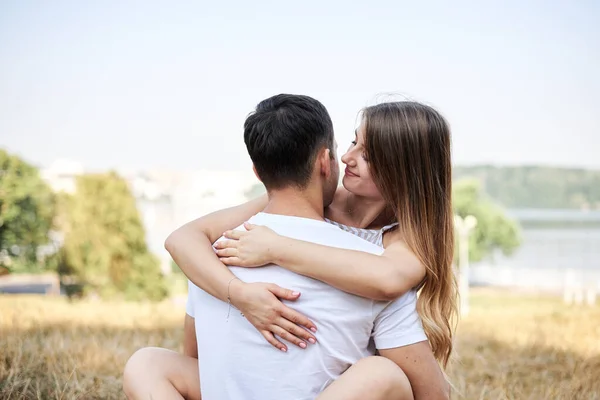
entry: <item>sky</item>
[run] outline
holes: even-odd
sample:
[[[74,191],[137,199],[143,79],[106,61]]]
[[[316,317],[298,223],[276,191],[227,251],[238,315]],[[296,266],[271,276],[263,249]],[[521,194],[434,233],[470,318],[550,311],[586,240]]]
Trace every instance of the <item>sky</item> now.
[[[359,109],[378,102],[408,98],[434,106],[451,122],[454,162],[458,165],[484,164],[507,165],[535,164],[600,168],[600,9],[600,2],[592,0],[483,2],[479,1],[307,1],[297,2],[267,1],[190,2],[176,1],[32,1],[5,0],[0,3],[0,146],[39,166],[47,166],[57,159],[77,160],[90,170],[112,168],[190,170],[198,169],[239,170],[251,167],[243,142],[243,121],[259,101],[277,93],[307,94],[323,102],[331,114],[340,149],[346,149],[354,135]]]

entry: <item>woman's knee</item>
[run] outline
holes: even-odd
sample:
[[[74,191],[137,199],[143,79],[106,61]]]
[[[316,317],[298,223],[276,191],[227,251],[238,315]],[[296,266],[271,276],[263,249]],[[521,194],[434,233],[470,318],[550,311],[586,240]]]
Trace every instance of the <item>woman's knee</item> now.
[[[412,389],[408,378],[402,369],[394,362],[384,357],[378,356],[372,356],[361,359],[353,366],[368,371],[371,377],[372,375],[375,384],[380,388],[385,390],[390,393],[403,393],[410,394],[410,399],[412,396]],[[407,396],[403,396],[405,399]]]
[[[152,364],[159,359],[163,349],[155,347],[146,347],[137,350],[128,360],[125,367],[125,374],[130,373],[135,373],[138,369],[143,367],[147,368],[155,364]]]
[[[161,365],[159,361],[161,357],[163,349],[152,347],[146,347],[138,350],[129,358],[125,366],[123,374],[123,389],[127,395],[128,394],[135,390],[139,384],[144,384],[144,382],[148,382],[148,378],[151,378],[160,371],[154,371],[157,367]]]
[[[125,367],[123,379],[123,389],[128,398],[132,399],[141,398],[148,398],[148,396],[140,396],[140,393],[159,394],[156,398],[179,398],[200,399],[200,385],[197,359],[186,356],[171,350],[155,347],[141,348],[131,356]]]

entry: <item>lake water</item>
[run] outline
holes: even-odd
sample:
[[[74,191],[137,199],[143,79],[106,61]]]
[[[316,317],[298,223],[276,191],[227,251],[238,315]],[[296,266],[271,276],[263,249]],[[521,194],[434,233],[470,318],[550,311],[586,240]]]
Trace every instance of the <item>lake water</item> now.
[[[600,212],[549,210],[520,210],[511,214],[518,216],[522,227],[522,245],[511,257],[496,256],[491,260],[472,265],[470,276],[471,284],[479,285],[509,286],[557,291],[562,291],[566,284],[578,287],[600,289]]]

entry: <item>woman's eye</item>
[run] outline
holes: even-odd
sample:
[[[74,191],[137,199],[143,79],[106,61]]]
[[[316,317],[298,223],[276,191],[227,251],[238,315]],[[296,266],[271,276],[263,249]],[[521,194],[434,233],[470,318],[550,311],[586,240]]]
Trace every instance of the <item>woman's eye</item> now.
[[[351,144],[355,146],[357,143],[356,141],[352,141]]]

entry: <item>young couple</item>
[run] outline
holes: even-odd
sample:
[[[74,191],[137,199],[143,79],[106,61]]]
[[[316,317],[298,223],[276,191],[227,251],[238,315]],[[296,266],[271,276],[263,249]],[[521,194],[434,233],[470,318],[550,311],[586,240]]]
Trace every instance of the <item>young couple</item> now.
[[[244,123],[244,139],[256,173],[267,189],[267,196],[239,206],[209,214],[178,229],[165,242],[168,251],[190,280],[185,326],[184,355],[157,347],[138,350],[129,360],[124,371],[124,391],[129,399],[202,399],[206,400],[291,399],[448,399],[450,390],[440,365],[445,367],[452,350],[452,322],[456,309],[456,286],[451,265],[454,245],[451,203],[450,129],[443,117],[429,106],[409,101],[385,103],[363,109],[356,137],[341,160],[346,166],[342,187],[338,187],[339,169],[332,123],[325,106],[311,97],[281,94],[262,101]]]

